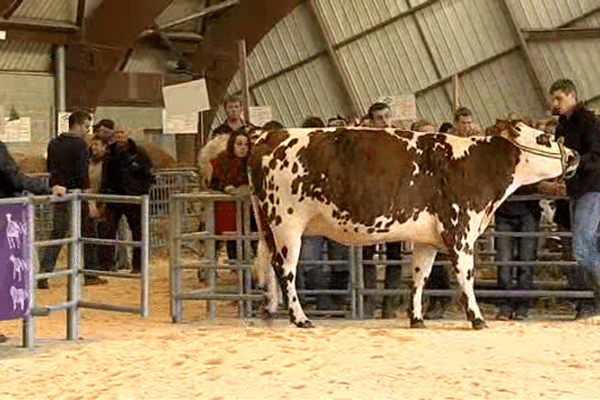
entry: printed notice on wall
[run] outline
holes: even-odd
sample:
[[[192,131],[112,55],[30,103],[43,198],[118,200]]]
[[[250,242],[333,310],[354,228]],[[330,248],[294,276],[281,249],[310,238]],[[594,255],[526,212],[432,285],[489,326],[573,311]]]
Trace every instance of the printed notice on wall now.
[[[69,123],[68,121],[71,114],[71,112],[58,112],[57,121],[58,131],[59,135],[61,133],[65,133],[69,131]]]
[[[4,128],[0,136],[0,140],[4,142],[29,142],[31,139],[31,121],[29,117],[23,117],[16,120],[9,121],[5,118]]]
[[[190,114],[184,115],[172,114],[167,110],[163,108],[163,133],[168,134],[181,134],[198,133],[198,126],[199,116],[198,112]]]
[[[389,105],[392,112],[392,120],[409,121],[416,121],[417,119],[416,99],[414,94],[405,94],[407,95],[382,97],[378,101],[385,103]]]
[[[262,127],[266,123],[273,119],[272,114],[272,108],[269,106],[261,106],[259,107],[249,107],[249,115],[250,123],[258,127]]]

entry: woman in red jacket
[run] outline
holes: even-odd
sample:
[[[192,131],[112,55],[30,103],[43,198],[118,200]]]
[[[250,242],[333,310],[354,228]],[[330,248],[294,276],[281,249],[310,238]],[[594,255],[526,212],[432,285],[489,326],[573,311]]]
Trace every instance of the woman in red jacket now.
[[[245,195],[249,194],[248,177],[247,165],[250,145],[249,137],[245,132],[239,131],[232,132],[228,140],[226,150],[219,154],[216,159],[211,160],[211,164],[213,169],[213,173],[209,188],[223,192],[233,195]],[[224,232],[233,232],[237,231],[236,222],[236,203],[232,201],[215,202],[215,230],[216,234],[221,234]],[[237,255],[236,248],[236,241],[227,241],[227,253],[229,259],[235,259]]]

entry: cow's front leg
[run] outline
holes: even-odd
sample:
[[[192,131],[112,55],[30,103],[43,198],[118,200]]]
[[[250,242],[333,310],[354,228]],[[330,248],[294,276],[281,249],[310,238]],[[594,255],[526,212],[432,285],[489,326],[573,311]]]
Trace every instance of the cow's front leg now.
[[[474,261],[472,252],[468,253],[463,251],[455,251],[455,262],[454,267],[461,290],[461,301],[465,307],[467,318],[471,322],[474,329],[479,329],[488,328],[483,318],[477,303],[474,292]],[[473,248],[472,246],[467,248]]]
[[[427,246],[415,246],[413,252],[411,264],[412,266],[413,284],[411,292],[411,303],[409,311],[410,324],[411,328],[425,328],[425,325],[423,321],[422,306],[423,289],[430,272],[437,253],[438,249]]]

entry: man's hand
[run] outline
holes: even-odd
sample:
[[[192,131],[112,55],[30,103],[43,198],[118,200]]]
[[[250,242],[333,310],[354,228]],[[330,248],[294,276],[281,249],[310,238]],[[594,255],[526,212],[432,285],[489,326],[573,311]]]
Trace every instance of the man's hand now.
[[[66,195],[67,191],[66,187],[58,185],[54,185],[51,189],[52,193],[52,195],[57,196],[61,196]]]
[[[88,203],[89,209],[89,215],[90,217],[95,219],[99,217],[99,212],[95,202],[90,202]]]
[[[556,181],[542,181],[537,184],[538,191],[543,194],[553,196],[566,196],[566,188],[564,182]]]

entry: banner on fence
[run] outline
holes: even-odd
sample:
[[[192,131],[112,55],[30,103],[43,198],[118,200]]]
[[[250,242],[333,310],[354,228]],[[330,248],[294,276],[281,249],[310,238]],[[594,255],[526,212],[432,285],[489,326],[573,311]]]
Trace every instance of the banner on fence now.
[[[30,263],[28,250],[30,237],[28,230],[27,206],[19,204],[1,204],[0,209],[0,320],[5,320],[23,317],[29,311],[29,296],[31,284]]]

